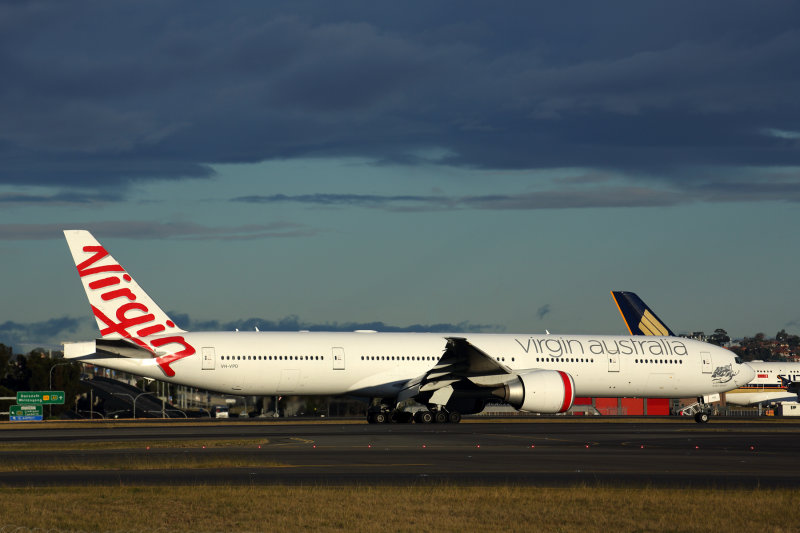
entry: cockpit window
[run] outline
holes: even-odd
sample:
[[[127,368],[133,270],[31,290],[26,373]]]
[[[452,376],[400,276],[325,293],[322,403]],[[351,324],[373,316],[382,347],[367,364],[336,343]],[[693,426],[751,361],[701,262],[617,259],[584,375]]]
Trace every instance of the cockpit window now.
[[[734,358],[736,359],[735,360],[736,364],[743,364],[743,360],[739,357],[738,356]]]

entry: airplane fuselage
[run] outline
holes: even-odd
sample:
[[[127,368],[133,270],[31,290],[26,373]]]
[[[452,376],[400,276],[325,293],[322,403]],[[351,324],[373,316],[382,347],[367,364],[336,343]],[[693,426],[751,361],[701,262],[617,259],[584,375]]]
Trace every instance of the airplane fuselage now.
[[[300,395],[347,395],[390,398],[396,396],[404,384],[434,368],[442,355],[447,339],[459,334],[352,332],[185,332],[182,338],[196,353],[169,363],[174,376],[168,376],[154,358],[101,358],[89,355],[81,357],[83,361],[169,382],[227,393],[245,395],[295,394]],[[568,335],[469,334],[469,341],[515,373],[539,370],[560,370],[573,376],[576,396],[613,397],[626,396],[681,397],[728,391],[736,387],[741,366],[730,351],[696,341],[673,337],[651,337]]]
[[[752,405],[762,403],[774,403],[788,401],[798,401],[798,393],[787,391],[787,387],[780,377],[796,382],[800,381],[800,363],[792,362],[775,362],[753,361],[748,363],[755,372],[755,378],[750,382],[726,394],[727,403],[735,405]]]

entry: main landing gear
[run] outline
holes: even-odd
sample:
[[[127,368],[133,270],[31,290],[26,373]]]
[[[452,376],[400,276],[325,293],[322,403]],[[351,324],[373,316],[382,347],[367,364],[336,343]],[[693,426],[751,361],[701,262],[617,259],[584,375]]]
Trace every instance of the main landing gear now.
[[[453,410],[448,410],[443,407],[432,410],[424,409],[414,413],[392,409],[390,409],[387,405],[371,406],[367,414],[367,422],[371,424],[380,423],[409,423],[414,422],[420,424],[426,424],[435,423],[439,424],[448,423],[459,423],[463,417],[460,412]]]

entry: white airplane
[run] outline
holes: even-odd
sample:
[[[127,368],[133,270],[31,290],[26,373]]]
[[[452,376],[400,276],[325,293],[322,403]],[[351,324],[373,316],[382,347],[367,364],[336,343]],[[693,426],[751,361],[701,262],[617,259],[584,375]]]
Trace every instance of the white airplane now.
[[[800,363],[794,362],[768,362],[757,360],[748,363],[755,372],[755,378],[749,383],[727,393],[726,397],[728,404],[740,405],[744,406],[749,405],[777,403],[790,401],[795,402],[799,401],[800,395]]]
[[[396,410],[399,404],[411,399],[427,407],[412,416],[418,422],[459,422],[461,415],[480,412],[488,401],[504,401],[520,410],[550,414],[568,411],[576,396],[599,397],[678,397],[728,391],[751,381],[754,372],[727,350],[697,341],[668,337],[577,335],[461,334],[350,332],[188,332],[179,328],[87,230],[68,230],[64,232],[102,336],[94,341],[65,344],[65,357],[163,381],[230,394],[247,395],[348,395],[382,400],[368,412],[368,422],[411,421],[411,413]]]
[[[800,393],[800,363],[792,362],[766,362],[757,360],[747,363],[754,371],[754,379],[750,382],[726,393],[726,403],[743,406],[791,401],[798,401]],[[651,335],[664,334],[673,335],[671,330],[658,317],[634,292],[612,291],[612,295],[631,334]]]

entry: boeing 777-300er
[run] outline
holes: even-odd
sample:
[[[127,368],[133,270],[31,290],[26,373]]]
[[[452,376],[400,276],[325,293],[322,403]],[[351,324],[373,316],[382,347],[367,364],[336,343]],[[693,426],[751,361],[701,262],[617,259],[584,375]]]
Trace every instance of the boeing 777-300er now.
[[[381,400],[368,411],[368,422],[412,421],[411,413],[396,408],[411,399],[426,407],[412,416],[418,422],[458,422],[463,414],[479,413],[488,401],[504,401],[518,409],[538,413],[558,413],[568,411],[576,396],[612,397],[629,396],[679,397],[731,390],[753,379],[752,370],[727,350],[689,339],[587,335],[380,333],[371,331],[341,332],[188,332],[179,328],[140,287],[133,278],[86,230],[69,230],[64,232],[101,335],[92,342],[65,343],[65,357],[172,383],[236,395],[344,395]]]
[[[726,403],[742,406],[783,402],[784,401],[798,401],[800,393],[800,363],[792,362],[776,362],[750,361],[749,365],[754,371],[754,380],[726,393]],[[670,329],[658,317],[634,292],[612,291],[612,295],[628,328],[632,335],[673,335]]]

